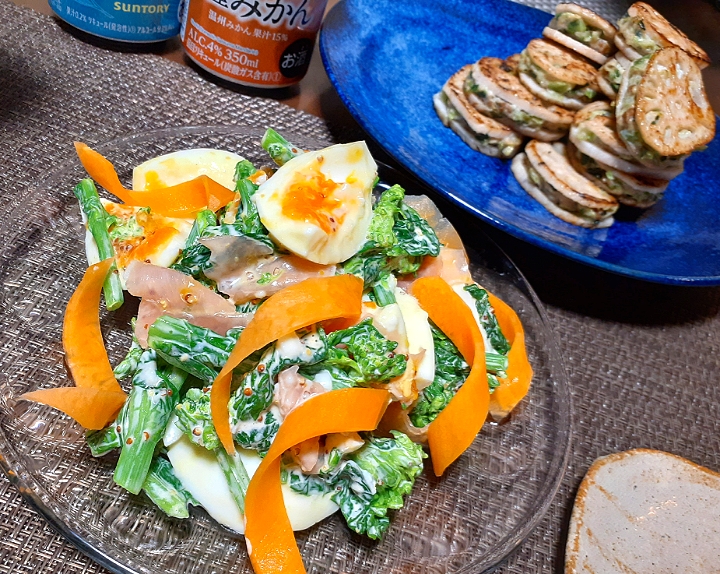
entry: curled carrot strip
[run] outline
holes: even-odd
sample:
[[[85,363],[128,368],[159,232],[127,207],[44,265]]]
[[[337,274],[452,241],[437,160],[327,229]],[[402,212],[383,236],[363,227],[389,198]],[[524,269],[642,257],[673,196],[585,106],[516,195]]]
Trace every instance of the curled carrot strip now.
[[[113,262],[111,257],[88,267],[80,283],[69,300],[65,313],[63,327],[63,344],[66,361],[76,387],[99,389],[105,391],[122,392],[121,388],[114,376],[103,341],[100,326],[99,313],[100,295],[104,281]]]
[[[453,463],[471,444],[482,427],[487,416],[489,403],[489,393],[485,363],[485,351],[482,335],[469,308],[444,280],[438,277],[423,277],[414,282],[411,287],[411,293],[441,331],[445,333],[456,346],[471,368],[469,376],[449,403],[428,427],[428,442],[435,474],[440,477],[449,465]]]
[[[327,320],[346,317],[357,318],[361,315],[362,280],[352,275],[340,275],[331,277],[310,278],[277,292],[265,301],[256,312],[252,320],[242,333],[227,362],[212,385],[211,396],[211,409],[214,426],[221,441],[227,452],[231,454],[235,452],[229,421],[229,405],[232,370],[253,352],[290,333],[307,326]]]
[[[92,388],[63,387],[42,389],[23,394],[20,398],[45,404],[63,412],[72,418],[87,430],[98,430],[102,429],[115,419],[118,412],[122,407],[127,398],[124,392],[115,392]]]
[[[528,359],[526,351],[524,329],[515,311],[502,300],[488,293],[490,302],[501,329],[511,346],[508,356],[509,367],[506,372],[508,377],[500,380],[500,386],[491,394],[489,410],[494,420],[500,420],[509,414],[515,407],[528,393],[533,375],[533,371]]]
[[[205,175],[198,176],[192,180],[172,186],[143,191],[128,190],[121,183],[113,164],[99,153],[81,142],[75,142],[76,151],[82,164],[90,176],[100,185],[128,205],[148,207],[153,211],[168,217],[188,217],[205,208],[215,211],[230,202],[234,197],[235,193]]]
[[[102,338],[99,319],[99,303],[103,284],[113,262],[112,257],[88,267],[81,282],[71,297],[64,316],[63,333],[63,344],[66,362],[76,387],[44,389],[24,394],[20,398],[47,404],[64,412],[88,429],[100,429],[113,420],[118,411],[125,402],[126,396],[114,376]]]
[[[245,534],[249,554],[255,574],[306,573],[285,508],[281,489],[280,464],[282,454],[288,449],[306,440],[329,433],[370,431],[375,429],[390,400],[390,392],[380,389],[358,388],[348,388],[315,395],[294,409],[283,422],[269,451],[250,481],[245,500],[246,530]]]

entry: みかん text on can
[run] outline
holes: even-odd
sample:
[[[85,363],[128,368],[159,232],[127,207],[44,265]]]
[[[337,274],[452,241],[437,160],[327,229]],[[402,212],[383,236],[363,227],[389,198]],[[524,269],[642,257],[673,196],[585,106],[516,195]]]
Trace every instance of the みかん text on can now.
[[[242,85],[265,88],[279,88],[297,83],[305,74],[309,65],[316,36],[321,24],[327,0],[184,0],[185,4],[181,8],[181,39],[187,55],[199,66],[220,77]]]

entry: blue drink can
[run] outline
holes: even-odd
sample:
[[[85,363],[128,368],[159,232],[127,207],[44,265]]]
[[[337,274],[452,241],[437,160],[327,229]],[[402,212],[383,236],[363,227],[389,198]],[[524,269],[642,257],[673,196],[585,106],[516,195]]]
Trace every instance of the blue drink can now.
[[[104,38],[119,41],[141,43],[162,41],[176,36],[180,31],[179,8],[180,0],[49,0],[50,7],[57,16],[72,26],[90,34]]]

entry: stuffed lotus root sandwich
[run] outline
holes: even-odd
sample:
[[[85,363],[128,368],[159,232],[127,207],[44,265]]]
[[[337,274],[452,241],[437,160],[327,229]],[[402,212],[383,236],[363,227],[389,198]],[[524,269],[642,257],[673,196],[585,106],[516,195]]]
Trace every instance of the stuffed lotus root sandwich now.
[[[470,104],[463,90],[464,83],[472,67],[468,64],[454,74],[446,83],[441,92],[435,95],[433,100],[436,112],[446,126],[451,128],[468,145],[473,149],[492,157],[511,158],[518,152],[523,142],[523,137],[505,125],[494,119],[482,114]]]
[[[498,58],[486,57],[473,64],[471,71],[466,80],[465,89],[468,99],[475,108],[485,115],[493,118],[526,136],[543,141],[555,141],[562,138],[568,131],[573,119],[573,113],[569,110],[552,104],[548,104],[534,94],[521,82],[514,69]]]
[[[518,69],[519,79],[527,89],[547,103],[554,104],[573,110],[578,110],[598,97],[599,91],[597,84],[597,70],[582,57],[571,51],[552,42],[541,39],[533,39],[521,54]]]
[[[554,215],[567,222],[581,227],[596,228],[609,227],[613,222],[612,215],[618,210],[618,202],[614,197],[577,172],[568,161],[563,144],[550,144],[533,140],[526,145],[524,153],[518,154],[512,161],[511,170],[520,184],[529,194]]]
[[[571,49],[598,64],[604,64],[609,56],[616,50],[613,43],[616,33],[615,27],[593,11],[573,3],[561,3],[556,6],[555,16],[543,31],[543,36]]]
[[[708,54],[681,31],[669,22],[653,8],[644,2],[635,2],[628,10],[625,16],[618,21],[618,32],[615,37],[615,43],[619,49],[629,60],[633,61],[646,55],[650,55],[663,48],[676,47],[687,53],[702,70],[711,63]]]
[[[692,152],[700,149],[712,140],[715,134],[715,117],[706,95],[700,70],[694,60],[684,51],[675,47],[663,49],[634,61],[623,78],[616,105],[617,130],[622,141],[640,163],[653,168],[678,168],[686,156]]]

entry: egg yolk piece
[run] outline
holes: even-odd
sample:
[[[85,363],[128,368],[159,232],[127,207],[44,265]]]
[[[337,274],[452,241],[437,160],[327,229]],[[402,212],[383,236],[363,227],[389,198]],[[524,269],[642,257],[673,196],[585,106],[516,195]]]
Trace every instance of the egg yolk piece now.
[[[326,265],[339,263],[352,257],[363,245],[372,216],[372,186],[377,174],[377,166],[364,142],[337,145],[295,157],[284,165],[258,189],[254,197],[261,220],[270,233],[274,241],[296,255],[313,262]]]

